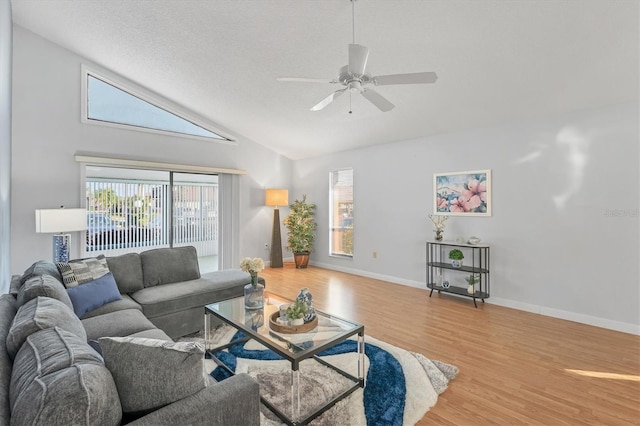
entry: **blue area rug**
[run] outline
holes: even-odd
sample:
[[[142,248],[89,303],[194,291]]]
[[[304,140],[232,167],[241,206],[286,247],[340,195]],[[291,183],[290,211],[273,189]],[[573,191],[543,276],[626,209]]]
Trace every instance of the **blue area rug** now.
[[[422,355],[406,351],[367,336],[365,342],[366,388],[358,390],[313,421],[312,425],[334,425],[339,424],[362,425],[412,425],[422,418],[458,372],[457,367],[437,361],[431,361]],[[244,372],[255,378],[261,384],[261,394],[285,412],[290,403],[290,363],[256,342],[250,342],[234,345],[227,350],[216,353],[216,357],[234,372]],[[340,375],[314,361],[303,361],[300,366],[301,378],[302,412],[313,412],[318,404],[329,399],[348,386],[348,382]],[[357,344],[355,340],[347,340],[319,354],[323,359],[355,375]],[[266,408],[262,407],[261,425],[281,424],[278,418]],[[224,343],[243,337],[241,333],[229,329],[224,333],[220,333],[218,343]],[[211,374],[217,381],[224,380],[230,374],[210,361]]]

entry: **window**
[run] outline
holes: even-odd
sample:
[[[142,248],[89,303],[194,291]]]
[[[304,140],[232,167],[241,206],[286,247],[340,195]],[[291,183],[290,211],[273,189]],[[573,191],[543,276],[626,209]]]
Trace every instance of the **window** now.
[[[139,93],[126,89],[107,79],[86,71],[83,75],[86,76],[83,89],[84,97],[83,121],[120,126],[146,131],[186,135],[229,142],[230,140],[209,129],[202,123],[196,124],[194,119],[185,118],[187,114],[180,114],[165,107],[159,106],[160,100],[151,101]]]
[[[353,169],[343,169],[345,170],[332,171],[330,174],[330,239],[330,255],[352,257],[353,253]]]

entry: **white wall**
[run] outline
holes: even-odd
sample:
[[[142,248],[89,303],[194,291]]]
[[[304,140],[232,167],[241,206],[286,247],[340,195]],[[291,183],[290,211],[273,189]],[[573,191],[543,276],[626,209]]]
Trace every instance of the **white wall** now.
[[[11,272],[15,274],[22,272],[37,259],[52,259],[51,234],[35,234],[34,211],[38,208],[76,207],[81,205],[81,182],[80,165],[73,160],[75,152],[87,152],[105,156],[128,157],[156,161],[248,170],[240,179],[239,209],[240,237],[237,243],[239,256],[258,256],[268,259],[268,253],[264,249],[264,242],[270,242],[272,211],[264,205],[264,187],[289,187],[292,162],[257,143],[238,136],[239,144],[235,146],[178,137],[159,135],[80,123],[81,81],[80,77],[82,58],[18,26],[14,26],[12,179],[12,199]],[[80,233],[73,235],[72,257],[79,256]]]
[[[312,263],[425,288],[425,241],[433,237],[433,227],[427,216],[433,209],[433,173],[486,169],[493,170],[493,215],[489,217],[450,217],[446,226],[445,239],[475,235],[491,245],[491,302],[633,333],[640,333],[639,238],[639,108],[634,104],[581,112],[524,123],[387,144],[314,159],[297,161],[294,166],[295,197],[307,193],[309,201],[317,204],[318,233]],[[347,260],[328,256],[328,177],[331,169],[354,168],[354,258]]]
[[[0,0],[0,294],[8,291],[10,282],[10,265],[11,253],[10,249],[11,221],[11,187],[10,183],[11,177],[11,98],[12,44],[12,12],[10,0]]]

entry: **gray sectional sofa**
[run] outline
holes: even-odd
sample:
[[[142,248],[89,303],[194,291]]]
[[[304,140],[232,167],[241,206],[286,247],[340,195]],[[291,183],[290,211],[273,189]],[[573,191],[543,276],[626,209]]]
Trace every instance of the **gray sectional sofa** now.
[[[135,425],[174,425],[178,424],[245,425],[259,424],[259,396],[257,383],[247,375],[240,374],[219,383],[203,373],[204,349],[202,345],[184,342],[174,343],[172,339],[202,330],[205,304],[242,295],[244,285],[250,282],[250,275],[237,269],[200,275],[195,247],[150,250],[139,254],[131,254],[105,259],[116,286],[116,301],[112,295],[100,306],[78,316],[78,299],[71,287],[65,288],[67,277],[51,262],[37,261],[21,276],[13,276],[10,294],[0,295],[0,342],[5,342],[5,350],[0,350],[0,425],[115,425],[129,423]],[[96,282],[76,286],[84,291]],[[184,368],[176,372],[176,364]]]

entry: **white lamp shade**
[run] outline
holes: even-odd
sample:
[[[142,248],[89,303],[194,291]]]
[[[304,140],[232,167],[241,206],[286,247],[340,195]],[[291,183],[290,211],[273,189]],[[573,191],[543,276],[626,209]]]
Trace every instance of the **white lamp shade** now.
[[[61,209],[39,209],[35,210],[36,228],[36,233],[61,233],[87,230],[87,220],[86,209],[79,208],[71,209],[59,208]]]
[[[288,189],[266,189],[265,196],[266,201],[265,204],[267,206],[283,206],[288,205]]]

